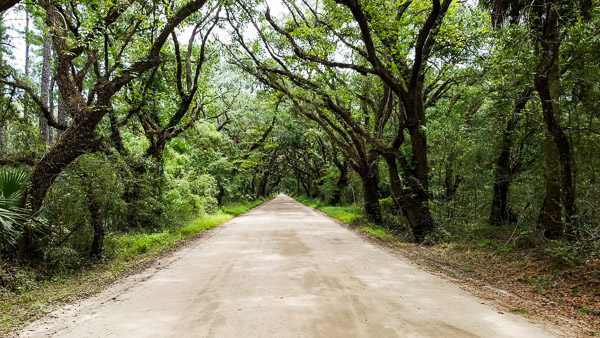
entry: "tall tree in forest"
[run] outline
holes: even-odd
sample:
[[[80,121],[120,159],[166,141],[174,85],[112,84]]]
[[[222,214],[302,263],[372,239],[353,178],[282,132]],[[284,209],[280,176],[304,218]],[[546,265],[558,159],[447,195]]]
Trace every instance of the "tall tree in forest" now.
[[[430,212],[429,205],[429,170],[426,128],[425,103],[426,97],[426,77],[427,67],[440,27],[451,3],[451,0],[431,0],[431,6],[424,9],[415,7],[411,1],[406,1],[397,6],[386,4],[379,6],[374,3],[362,3],[357,0],[340,0],[336,2],[348,8],[354,20],[359,27],[364,49],[361,53],[375,69],[376,73],[397,97],[402,109],[405,120],[402,122],[409,135],[412,153],[410,157],[396,155],[394,161],[399,160],[407,177],[403,187],[395,173],[391,171],[390,182],[392,193],[403,209],[417,241],[422,241],[437,225]],[[413,51],[409,53],[397,27],[402,20],[411,20],[412,16],[418,31],[410,43]],[[396,166],[388,155],[385,160],[392,171]],[[397,134],[396,144],[403,141],[403,131]],[[391,20],[385,15],[391,10],[395,13],[395,18]]]
[[[501,225],[510,222],[511,218],[511,212],[509,204],[509,192],[512,181],[520,170],[523,164],[518,159],[513,161],[512,157],[515,156],[515,143],[517,131],[517,125],[525,107],[530,98],[532,90],[529,87],[518,93],[515,100],[513,109],[508,115],[506,119],[506,124],[501,141],[500,152],[495,161],[493,190],[493,194],[490,215],[488,220],[490,224],[497,225]]]
[[[4,13],[0,13],[0,67],[5,66],[3,61],[5,57],[4,48],[2,48],[5,38],[5,31],[6,29],[4,23]],[[5,124],[6,116],[6,112],[0,115],[0,153],[4,152],[4,147],[6,140],[6,128]],[[4,92],[4,85],[0,85],[0,92]],[[0,98],[0,102],[4,103],[4,98]]]
[[[562,233],[562,221],[556,203],[559,198],[565,208],[567,237],[573,240],[578,236],[579,221],[575,201],[575,188],[572,169],[573,162],[571,144],[560,122],[561,115],[559,100],[560,92],[559,57],[561,40],[561,25],[560,18],[566,14],[562,1],[552,0],[540,0],[539,4],[534,7],[537,15],[535,24],[540,35],[537,36],[540,60],[534,76],[534,84],[542,104],[543,115],[548,131],[546,147],[547,165],[546,202],[544,219],[545,235],[549,238],[558,238]],[[560,165],[560,169],[554,166],[556,156]],[[560,182],[560,188],[558,196],[556,194],[557,186],[556,182]],[[569,29],[568,25],[562,29]]]
[[[51,52],[52,46],[50,37],[48,33],[44,39],[43,48],[42,70],[41,77],[41,89],[40,98],[43,104],[49,107],[49,113],[53,116],[53,111],[50,107],[51,105],[49,100],[53,99],[50,97],[51,90],[50,86],[51,60]],[[50,135],[50,129],[48,124],[48,120],[42,113],[39,117],[39,128],[40,134],[45,143],[51,144]]]
[[[573,240],[577,238],[579,229],[579,217],[576,206],[575,184],[573,180],[573,160],[571,143],[561,122],[560,91],[560,56],[561,44],[566,34],[578,19],[586,20],[589,16],[591,1],[549,0],[535,0],[531,6],[526,6],[519,1],[492,1],[483,4],[492,9],[492,21],[498,27],[506,18],[510,18],[510,24],[518,24],[521,18],[525,17],[525,24],[529,25],[536,45],[535,50],[538,61],[534,74],[534,86],[542,105],[543,118],[547,129],[545,148],[546,171],[545,182],[546,194],[544,204],[542,221],[546,237],[552,239],[560,238],[563,234],[562,208],[564,208],[566,223],[566,234],[569,239]]]
[[[30,56],[29,58],[30,50],[30,12],[30,4],[26,2],[25,9],[25,53],[24,72],[25,80],[29,82],[30,60]],[[29,105],[27,99],[24,99],[23,110],[24,117],[28,116]]]

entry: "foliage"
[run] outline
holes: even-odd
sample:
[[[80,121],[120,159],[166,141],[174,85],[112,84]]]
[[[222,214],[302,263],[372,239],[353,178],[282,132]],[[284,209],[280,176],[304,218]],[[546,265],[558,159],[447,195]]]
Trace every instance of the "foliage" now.
[[[18,200],[20,196],[22,185],[26,177],[26,172],[17,168],[5,167],[0,170],[0,251],[14,247],[20,234],[20,230],[27,219],[27,210],[22,208],[18,207]]]
[[[20,195],[21,188],[27,174],[23,171],[17,168],[5,167],[0,172],[0,198],[8,200],[13,199],[17,199]]]
[[[586,257],[600,257],[600,245],[596,242],[591,244],[584,242],[577,242],[573,243],[561,242],[554,242],[548,243],[544,249],[544,252],[554,259],[559,265],[574,266],[578,266],[584,264]]]

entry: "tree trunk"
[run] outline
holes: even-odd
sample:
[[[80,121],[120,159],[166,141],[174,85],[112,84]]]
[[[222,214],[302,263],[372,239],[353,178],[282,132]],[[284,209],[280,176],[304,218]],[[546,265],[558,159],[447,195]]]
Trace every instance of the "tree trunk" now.
[[[415,99],[405,101],[404,104],[407,114],[407,118],[409,122],[407,126],[410,136],[410,140],[413,154],[412,159],[412,177],[417,180],[410,185],[416,184],[425,192],[428,200],[429,182],[429,168],[427,152],[427,137],[425,133],[426,122],[425,117],[423,104],[422,83],[414,93]],[[412,110],[412,117],[408,117]]]
[[[429,208],[427,192],[423,191],[419,185],[415,186],[403,186],[398,171],[395,154],[385,154],[384,158],[387,164],[390,182],[390,190],[394,199],[401,209],[407,220],[415,238],[415,242],[422,242],[428,234],[436,228],[437,224],[432,216]],[[408,181],[415,179],[409,177]]]
[[[111,131],[111,140],[115,148],[122,156],[127,154],[120,132],[117,119],[114,110],[111,109],[108,114],[109,118],[110,125]]]
[[[43,60],[41,78],[41,93],[40,97],[42,102],[47,106],[49,106],[50,91],[50,66],[51,50],[52,48],[51,43],[50,34],[47,34],[43,44]],[[42,114],[40,114],[39,119],[39,128],[40,134],[45,143],[50,144],[49,131],[49,127],[47,118]]]
[[[39,118],[39,129],[40,135],[44,142],[48,144],[49,142],[49,127],[47,119],[44,116],[40,115]]]
[[[403,100],[403,104],[406,111],[407,123],[413,155],[410,164],[404,169],[406,181],[403,187],[400,182],[395,155],[388,154],[386,159],[390,176],[390,182],[394,182],[394,188],[390,187],[394,197],[402,208],[411,228],[416,241],[421,243],[428,234],[436,228],[437,224],[431,214],[429,206],[429,167],[427,153],[427,137],[425,132],[426,120],[423,102],[423,79],[420,78],[412,96]]]
[[[37,216],[42,206],[43,201],[49,188],[62,171],[80,155],[98,150],[100,142],[95,133],[95,128],[99,121],[98,115],[95,120],[87,119],[83,119],[75,120],[71,126],[66,130],[58,142],[54,144],[44,156],[34,165],[28,179],[28,187],[22,195],[18,205],[24,209],[29,199],[31,205],[31,211],[33,216]],[[33,233],[29,226],[25,226],[19,247],[17,257],[20,259],[27,259],[39,255],[38,249],[33,246]]]
[[[549,239],[556,239],[562,236],[563,230],[561,205],[560,204],[560,174],[558,150],[550,132],[546,132],[546,138],[544,146],[545,160],[545,195],[542,219],[542,225],[545,237]]]
[[[100,210],[100,205],[93,191],[91,182],[89,182],[86,191],[86,201],[88,209],[90,213],[90,221],[94,231],[93,239],[90,251],[90,257],[97,259],[102,258],[103,248],[103,244],[105,233],[105,228],[102,220],[102,216]]]
[[[302,178],[302,176],[300,176],[300,182],[305,192],[306,196],[306,197],[310,197],[310,191],[311,193],[310,187],[310,183],[307,184]]]
[[[25,18],[26,21],[25,26],[25,63],[24,68],[26,81],[29,81],[29,54],[30,50],[29,33],[29,3],[26,3]],[[29,106],[27,100],[25,100],[23,105],[23,109],[24,117],[27,118],[28,116],[28,110]]]
[[[265,172],[265,173],[261,179],[259,181],[257,189],[257,197],[266,197],[267,185],[268,184],[269,172]]]
[[[341,202],[341,196],[343,189],[347,187],[349,183],[348,170],[346,161],[339,167],[340,173],[336,186],[332,194],[332,197],[330,203],[333,205],[339,205]]]
[[[512,169],[511,158],[515,138],[514,134],[518,120],[518,115],[522,112],[526,105],[531,94],[531,89],[526,89],[519,93],[516,99],[513,111],[507,118],[507,122],[505,130],[503,134],[500,153],[496,160],[496,165],[494,169],[494,179],[492,203],[488,223],[492,225],[501,225],[510,222],[511,217],[508,202],[508,198],[511,184],[515,174]]]
[[[49,109],[51,116],[55,116],[54,112],[55,110],[55,102],[53,94],[54,93],[55,79],[51,80],[49,95]],[[55,140],[55,132],[54,128],[50,127],[49,126],[48,133],[48,142],[50,145],[54,144]]]
[[[4,145],[6,140],[5,137],[5,127],[4,125],[0,125],[0,152],[4,149]]]
[[[510,220],[510,211],[508,207],[508,197],[510,186],[510,179],[505,171],[505,168],[497,168],[494,174],[493,196],[489,219],[488,220],[489,224],[494,225],[502,225],[508,223]]]
[[[444,182],[445,188],[444,200],[448,201],[452,200],[457,191],[459,186],[462,181],[462,177],[459,175],[454,175],[453,166],[455,154],[451,154],[446,162],[445,169],[445,178]]]
[[[57,106],[58,114],[58,122],[63,125],[67,125],[68,116],[64,106],[64,104],[63,100],[62,100],[59,95]],[[57,133],[56,142],[60,138],[63,133],[63,131],[59,129],[57,129]]]
[[[565,208],[566,220],[566,236],[571,240],[577,239],[579,228],[579,219],[575,203],[575,189],[572,174],[572,161],[571,144],[560,123],[560,106],[558,102],[560,94],[559,84],[560,76],[558,60],[559,60],[559,50],[561,39],[559,32],[558,21],[560,15],[558,3],[552,0],[545,3],[544,21],[540,47],[540,61],[534,76],[534,83],[542,104],[543,115],[548,131],[551,136],[550,141],[555,145],[560,166],[560,184],[561,192],[560,199]],[[551,238],[555,238],[557,230],[556,223],[545,224],[545,234]],[[553,215],[544,215],[544,221],[553,217],[553,222],[562,222]],[[556,201],[556,196],[546,196],[546,203]],[[556,172],[556,168],[550,168],[549,173]],[[546,186],[547,190],[551,183],[547,181]],[[546,208],[545,213],[554,211]]]
[[[159,164],[162,163],[163,154],[166,144],[168,140],[166,139],[164,134],[160,133],[154,137],[150,139],[151,144],[146,151],[146,156],[154,158]]]
[[[379,193],[378,189],[379,179],[378,165],[376,163],[369,165],[362,171],[359,174],[362,180],[363,189],[364,207],[367,220],[378,224],[382,223],[381,211],[379,201]]]
[[[99,149],[99,140],[95,133],[95,128],[99,121],[96,116],[96,119],[86,118],[74,120],[70,127],[64,132],[58,142],[53,145],[50,149],[33,168],[30,174],[29,179],[30,184],[27,193],[23,194],[20,205],[24,207],[28,197],[31,198],[32,213],[35,215],[40,210],[44,198],[50,186],[62,171],[72,162],[78,157],[83,154],[95,151]]]

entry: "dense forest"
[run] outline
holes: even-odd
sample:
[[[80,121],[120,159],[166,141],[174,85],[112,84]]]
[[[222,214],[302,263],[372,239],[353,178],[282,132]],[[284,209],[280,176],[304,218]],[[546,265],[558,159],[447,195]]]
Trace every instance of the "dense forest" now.
[[[483,0],[476,2],[444,0],[311,0],[291,1],[229,0],[101,1],[41,0],[4,3],[0,28],[0,246],[2,269],[0,284],[19,266],[36,267],[50,275],[111,257],[120,236],[129,233],[153,233],[180,227],[201,215],[214,214],[230,201],[253,201],[277,193],[316,198],[331,205],[360,205],[365,220],[409,241],[432,244],[460,240],[497,240],[527,248],[542,247],[546,253],[572,263],[600,256],[600,7],[597,0]]]

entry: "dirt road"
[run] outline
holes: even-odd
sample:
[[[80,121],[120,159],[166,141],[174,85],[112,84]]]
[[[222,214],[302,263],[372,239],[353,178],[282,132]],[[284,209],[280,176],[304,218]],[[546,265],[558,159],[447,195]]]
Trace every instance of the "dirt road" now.
[[[21,336],[90,337],[357,337],[545,337],[560,334],[550,324],[530,323],[526,318],[507,313],[503,314],[451,283],[430,274],[370,243],[328,218],[281,194],[255,210],[232,220],[192,246],[177,252],[158,267],[132,277],[81,303],[68,307],[21,331]]]

